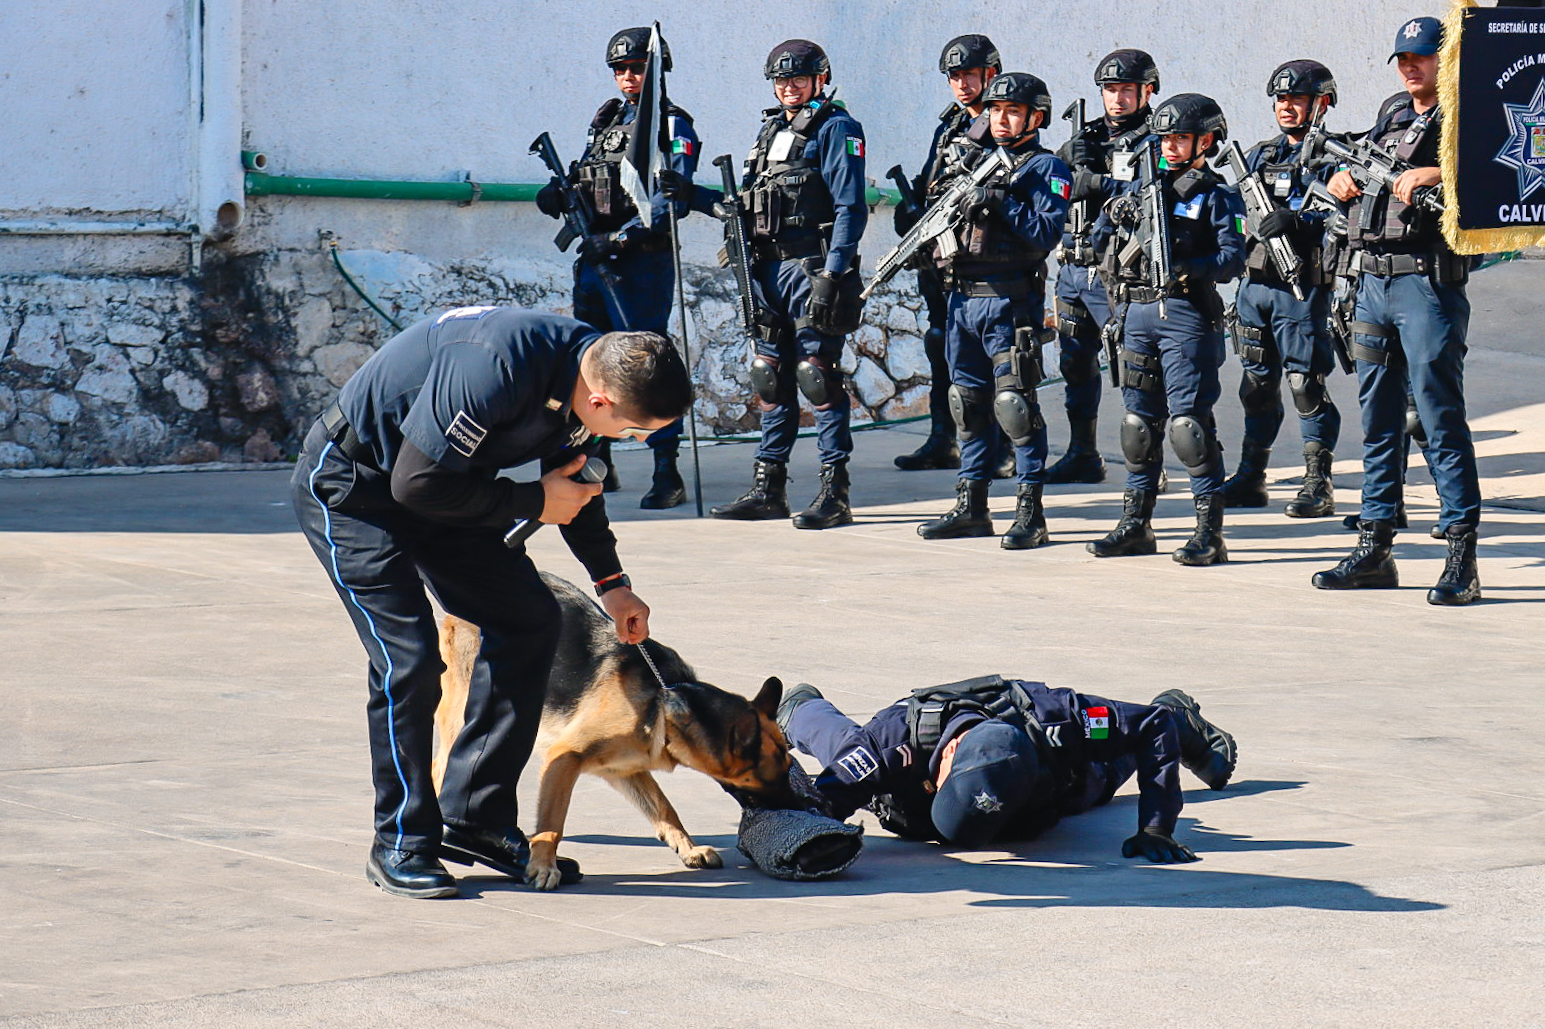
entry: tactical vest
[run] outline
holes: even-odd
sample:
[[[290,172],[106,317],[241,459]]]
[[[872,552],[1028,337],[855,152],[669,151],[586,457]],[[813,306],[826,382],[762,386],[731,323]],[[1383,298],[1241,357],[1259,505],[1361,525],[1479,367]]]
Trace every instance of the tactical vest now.
[[[817,105],[807,105],[791,121],[785,118],[781,107],[768,110],[769,117],[745,162],[750,184],[746,195],[753,239],[805,246],[809,253],[796,256],[817,256],[827,233],[835,218],[835,203],[821,173],[821,156],[806,156],[809,143],[815,138],[821,124],[838,108],[823,96]]]
[[[590,125],[585,150],[572,175],[573,185],[589,199],[596,216],[593,230],[598,233],[610,232],[622,227],[638,215],[637,207],[621,184],[620,167],[629,146],[635,122],[623,123],[629,105],[621,97],[613,97],[599,108]],[[662,113],[667,118],[676,117],[691,122],[691,117],[683,110],[666,101]]]
[[[1122,176],[1120,181],[1129,181],[1135,171],[1135,163],[1130,158],[1139,144],[1150,133],[1146,114],[1133,127],[1110,137],[1108,122],[1102,118],[1093,122],[1088,134],[1099,148],[1100,160],[1088,167],[1092,171],[1111,177],[1119,170]],[[1085,268],[1097,265],[1100,259],[1093,247],[1090,237],[1105,197],[1099,194],[1070,202],[1063,242],[1064,261]],[[1124,160],[1116,159],[1118,152]]]
[[[942,192],[955,177],[969,172],[985,151],[990,135],[985,118],[978,126],[965,107],[953,106],[954,115],[947,130],[935,152],[933,161],[924,172],[925,196],[930,201]],[[941,121],[950,116],[950,110],[941,115]]]
[[[1047,251],[1036,249],[1008,227],[997,212],[973,211],[954,228],[958,246],[950,254],[937,262],[953,280],[967,282],[1001,278],[1011,271],[1022,272],[1015,278],[1025,280],[1032,292],[1036,292],[1035,284],[1044,282]],[[979,185],[985,188],[1005,189],[1033,155],[1048,152],[1036,143],[1010,157],[1011,165],[996,171]],[[975,160],[981,161],[988,151],[982,149]]]
[[[1306,176],[1312,174],[1312,169],[1305,169],[1294,150],[1279,160],[1263,162],[1253,174],[1261,180],[1268,195],[1277,207],[1299,212],[1306,194]],[[1287,238],[1304,263],[1304,281],[1311,285],[1326,284],[1329,280],[1322,267],[1323,247],[1323,231],[1315,226],[1308,226]],[[1270,258],[1267,248],[1259,238],[1251,235],[1246,238],[1246,265],[1249,278],[1258,283],[1282,284],[1282,280]],[[1281,137],[1255,144],[1264,153],[1275,153],[1281,149]]]
[[[1410,251],[1428,249],[1445,249],[1437,217],[1423,209],[1410,206],[1401,201],[1388,189],[1380,188],[1363,194],[1349,213],[1349,238],[1353,248],[1377,251]],[[1435,107],[1417,116],[1408,102],[1392,112],[1383,131],[1373,141],[1403,160],[1419,167],[1437,164],[1437,142],[1441,129],[1441,108]]]
[[[1184,260],[1209,256],[1217,252],[1215,230],[1206,210],[1207,197],[1223,180],[1204,166],[1190,169],[1165,184],[1163,208],[1169,224],[1172,265]],[[1121,226],[1108,242],[1101,270],[1115,282],[1132,285],[1147,285],[1149,278],[1148,258],[1145,252],[1140,259],[1123,264],[1121,258],[1131,243],[1138,228]],[[1177,212],[1182,209],[1197,211],[1194,218]],[[1132,199],[1138,199],[1141,194],[1131,193]]]

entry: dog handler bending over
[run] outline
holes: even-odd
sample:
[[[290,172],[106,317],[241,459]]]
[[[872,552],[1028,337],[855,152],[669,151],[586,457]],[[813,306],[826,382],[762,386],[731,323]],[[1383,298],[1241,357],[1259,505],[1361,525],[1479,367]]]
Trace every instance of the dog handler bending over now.
[[[388,341],[344,386],[336,402],[309,431],[291,482],[299,523],[338,592],[370,659],[368,718],[375,790],[375,834],[366,877],[387,892],[408,897],[453,897],[458,887],[439,859],[481,864],[523,879],[530,848],[517,825],[516,781],[532,750],[558,634],[559,607],[522,546],[506,547],[504,534],[522,519],[558,524],[570,549],[588,571],[623,643],[646,639],[649,612],[622,571],[599,485],[573,481],[596,438],[646,437],[686,413],[691,394],[689,375],[670,340],[647,332],[600,333],[574,319],[508,307],[467,307],[415,325]],[[444,609],[481,627],[483,636],[468,695],[465,726],[453,745],[439,798],[431,781],[433,719],[443,666],[426,585]],[[541,481],[517,483],[495,473],[540,460]],[[579,878],[577,865],[565,859],[559,865],[570,880]]]
[[[1139,789],[1139,832],[1123,843],[1122,855],[1163,863],[1194,861],[1197,855],[1172,837],[1183,802],[1178,767],[1187,767],[1213,789],[1223,789],[1234,771],[1237,752],[1233,737],[1201,717],[1199,704],[1181,690],[1165,690],[1148,705],[1131,704],[994,675],[923,689],[877,713],[865,726],[858,726],[807,683],[798,685],[784,697],[776,718],[791,745],[815,757],[824,766],[814,782],[839,820],[863,806],[873,810],[884,828],[900,836],[977,848],[992,842],[1031,839],[1068,816],[1108,803],[1117,788],[1136,772]]]

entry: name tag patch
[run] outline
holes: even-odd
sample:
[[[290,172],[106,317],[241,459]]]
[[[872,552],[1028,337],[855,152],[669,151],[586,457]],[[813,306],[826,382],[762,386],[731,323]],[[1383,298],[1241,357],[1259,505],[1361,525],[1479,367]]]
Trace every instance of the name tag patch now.
[[[481,426],[463,410],[459,410],[446,432],[447,440],[454,450],[466,457],[470,457],[487,436],[487,429]]]

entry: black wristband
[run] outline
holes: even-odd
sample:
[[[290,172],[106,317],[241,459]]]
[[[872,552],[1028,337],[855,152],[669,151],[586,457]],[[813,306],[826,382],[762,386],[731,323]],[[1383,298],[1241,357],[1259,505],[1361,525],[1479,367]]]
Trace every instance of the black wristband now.
[[[620,573],[600,583],[594,585],[595,595],[600,598],[613,589],[625,587],[631,588],[631,579],[624,573]]]

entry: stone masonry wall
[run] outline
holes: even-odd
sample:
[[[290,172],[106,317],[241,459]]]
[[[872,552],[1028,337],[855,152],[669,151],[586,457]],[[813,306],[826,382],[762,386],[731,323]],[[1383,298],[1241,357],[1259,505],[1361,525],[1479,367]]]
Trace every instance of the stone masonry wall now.
[[[293,458],[305,429],[346,380],[394,331],[357,296],[336,270],[326,247],[227,257],[210,250],[198,278],[159,276],[72,277],[57,275],[0,277],[0,469],[51,468],[274,461]],[[404,252],[344,251],[341,260],[364,289],[403,325],[451,307],[477,303],[510,303],[567,313],[571,308],[568,263],[519,259],[435,262]],[[920,340],[927,323],[908,274],[901,290],[877,293],[844,353],[858,420],[895,419],[926,413],[928,368]],[[700,434],[754,430],[758,414],[746,375],[747,345],[737,322],[729,273],[688,264],[685,281]]]

